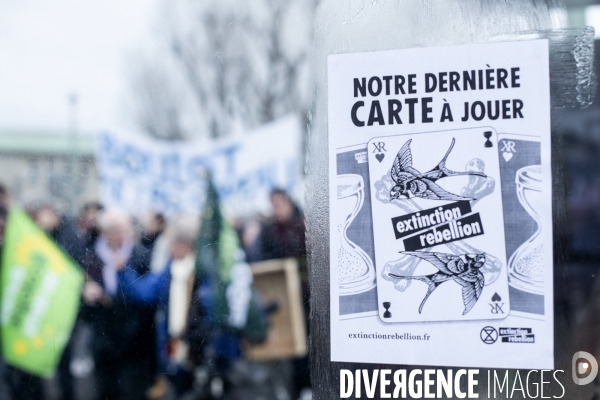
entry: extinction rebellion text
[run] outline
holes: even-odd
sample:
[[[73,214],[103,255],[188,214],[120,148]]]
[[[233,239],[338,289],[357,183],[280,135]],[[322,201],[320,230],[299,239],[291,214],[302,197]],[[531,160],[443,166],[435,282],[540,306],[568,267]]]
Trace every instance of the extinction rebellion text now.
[[[460,369],[456,370],[426,369],[415,369],[411,370],[401,369],[393,371],[389,369],[375,369],[371,372],[365,369],[352,371],[345,369],[340,369],[340,398],[376,398],[399,398],[403,399],[438,398],[457,398],[461,399],[484,398],[493,399],[532,398],[563,398],[565,394],[564,386],[560,382],[557,375],[564,370],[533,370],[523,374],[519,371],[503,371],[487,370],[487,385],[479,385],[479,369]],[[560,386],[557,394],[556,385]],[[553,391],[549,392],[551,384]]]
[[[442,206],[400,216],[391,219],[396,239],[403,239],[404,246],[406,251],[415,251],[434,246],[484,234],[482,222],[479,213],[472,213],[469,201],[459,201]]]

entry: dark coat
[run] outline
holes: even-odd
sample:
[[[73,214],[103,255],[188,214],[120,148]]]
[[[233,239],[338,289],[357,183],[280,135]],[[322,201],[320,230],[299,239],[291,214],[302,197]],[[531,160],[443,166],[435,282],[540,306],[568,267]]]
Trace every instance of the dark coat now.
[[[80,266],[84,263],[85,255],[85,244],[78,234],[74,223],[69,218],[62,216],[59,225],[52,231],[49,234],[59,247],[65,252]]]
[[[171,279],[170,269],[171,261],[161,273],[149,273],[142,276],[134,270],[128,268],[123,271],[119,272],[119,281],[124,290],[125,295],[132,302],[140,304],[151,304],[157,306],[156,333],[159,365],[164,372],[169,364],[168,344],[170,339],[168,333],[168,320],[169,290]],[[193,284],[192,295],[185,332],[182,338],[190,344],[190,357],[192,362],[197,364],[201,362],[204,344],[209,342],[214,333],[203,307],[200,293],[203,286],[203,280],[196,277]]]
[[[293,218],[288,221],[282,221],[272,220],[265,224],[262,228],[260,239],[262,249],[261,260],[279,259],[292,257],[301,258],[306,257],[305,225],[303,216],[296,213]]]
[[[105,360],[114,359],[134,361],[138,360],[147,362],[151,364],[155,364],[154,316],[155,308],[149,304],[134,303],[128,300],[119,286],[115,295],[111,298],[96,305],[83,307],[82,316],[89,321],[94,332],[93,351],[96,358]],[[130,258],[127,262],[127,266],[142,276],[149,271],[151,253],[141,246],[135,245]],[[86,271],[90,277],[104,287],[102,271],[103,263],[95,253],[88,253],[84,264]]]

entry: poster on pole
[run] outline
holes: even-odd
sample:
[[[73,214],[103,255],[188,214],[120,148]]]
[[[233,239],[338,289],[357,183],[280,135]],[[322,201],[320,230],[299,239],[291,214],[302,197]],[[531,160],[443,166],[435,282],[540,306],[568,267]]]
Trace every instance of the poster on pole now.
[[[328,116],[330,160],[330,231],[331,361],[491,368],[554,369],[553,273],[549,63],[548,41],[544,40],[526,41],[330,55],[328,61]]]
[[[54,374],[63,351],[70,337],[79,309],[81,289],[83,282],[83,273],[79,266],[57,247],[55,243],[20,210],[11,210],[6,224],[0,278],[0,301],[1,307],[0,328],[3,356],[7,364],[41,377],[49,378]]]

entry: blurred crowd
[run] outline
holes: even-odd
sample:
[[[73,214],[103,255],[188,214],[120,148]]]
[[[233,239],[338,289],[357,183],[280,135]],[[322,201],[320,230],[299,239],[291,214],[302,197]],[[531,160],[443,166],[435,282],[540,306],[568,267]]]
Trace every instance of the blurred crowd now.
[[[120,210],[107,208],[96,202],[86,203],[76,217],[60,214],[48,201],[35,201],[24,206],[25,213],[81,268],[85,276],[79,311],[73,334],[61,357],[53,382],[56,390],[49,394],[47,381],[12,366],[4,365],[2,377],[7,391],[13,400],[37,399],[93,399],[112,400],[246,398],[285,399],[310,398],[310,381],[307,357],[261,363],[247,360],[244,351],[246,339],[239,333],[226,332],[211,324],[211,280],[197,271],[198,237],[201,230],[201,218],[193,215],[180,215],[169,218],[157,212],[150,212],[138,220]],[[298,260],[305,314],[307,319],[309,291],[307,278],[304,217],[300,209],[285,191],[276,189],[271,192],[272,215],[229,221],[236,229],[247,263],[273,259],[294,258]],[[248,371],[262,370],[267,376],[274,371],[288,371],[272,391],[260,387],[254,395],[251,388],[240,389],[242,365]],[[76,390],[74,350],[80,344],[93,361],[89,374],[92,378],[88,388]],[[0,230],[3,234],[10,205],[9,192],[0,186]],[[89,337],[82,342],[78,336],[81,331],[89,332]],[[268,327],[269,311],[265,306],[263,316]],[[270,380],[259,380],[255,382],[259,386]]]

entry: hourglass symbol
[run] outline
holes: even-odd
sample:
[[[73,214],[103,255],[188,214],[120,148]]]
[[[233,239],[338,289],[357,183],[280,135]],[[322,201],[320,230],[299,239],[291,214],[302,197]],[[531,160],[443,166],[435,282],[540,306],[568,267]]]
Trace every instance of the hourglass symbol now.
[[[483,133],[484,137],[487,139],[484,145],[485,148],[489,148],[493,147],[493,144],[490,139],[492,135],[492,133],[491,131],[487,131]]]
[[[348,230],[357,215],[362,208],[364,201],[364,181],[362,176],[354,174],[346,174],[337,176],[337,203],[338,219],[337,224],[339,239],[338,259],[339,287],[340,295],[353,295],[367,291],[375,287],[375,269],[370,257],[355,243],[347,236]]]
[[[392,316],[391,312],[389,310],[390,306],[391,308],[391,303],[389,302],[383,302],[383,306],[386,310],[383,315],[383,318],[391,318]]]
[[[537,227],[535,233],[516,250],[509,259],[508,264],[509,284],[514,287],[527,292],[537,294],[544,294],[544,242],[541,233],[542,228],[541,223],[541,219],[537,209],[542,201],[541,196],[542,196],[541,165],[533,165],[519,169],[516,174],[517,196],[520,203],[527,212],[536,223]]]

